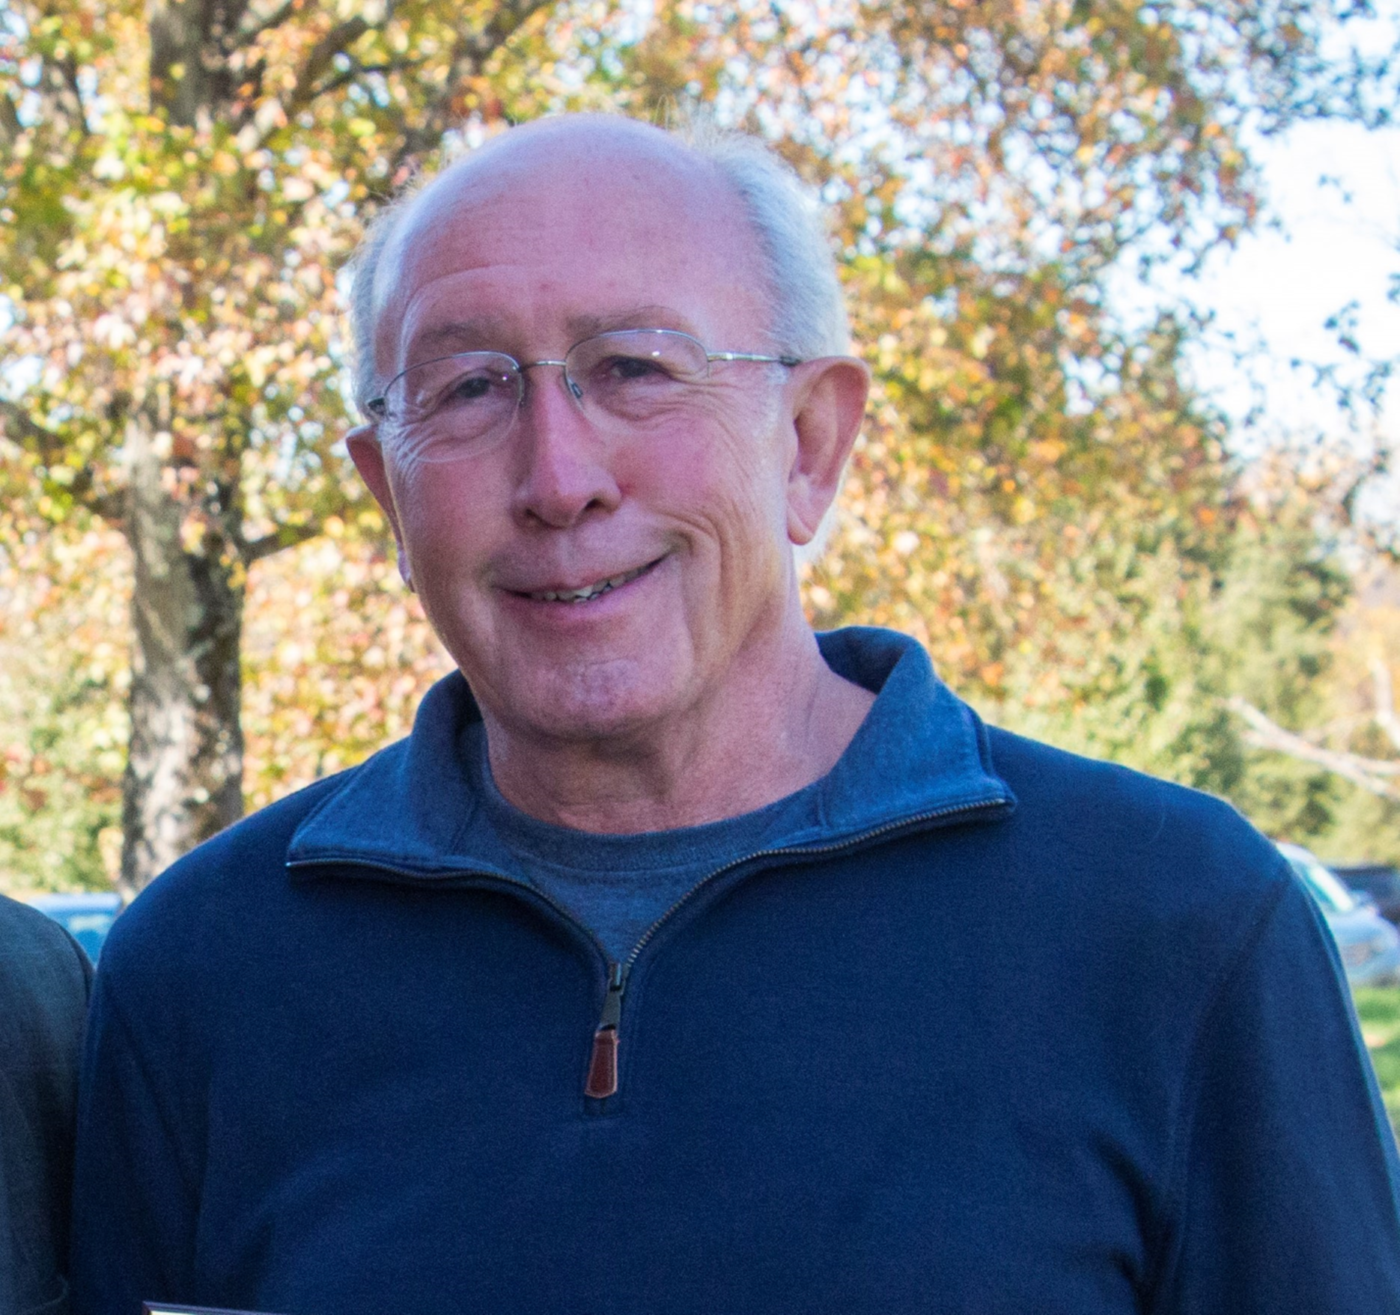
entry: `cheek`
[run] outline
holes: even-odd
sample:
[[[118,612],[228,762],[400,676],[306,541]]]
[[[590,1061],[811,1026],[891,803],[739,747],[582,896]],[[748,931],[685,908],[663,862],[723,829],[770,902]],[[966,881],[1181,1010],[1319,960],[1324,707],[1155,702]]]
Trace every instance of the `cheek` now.
[[[390,467],[389,475],[394,501],[406,538],[441,533],[444,527],[455,527],[458,520],[471,504],[471,484],[466,475],[466,463],[420,464],[405,462]]]
[[[762,539],[772,539],[775,549],[786,545],[786,514],[787,454],[775,413],[755,417],[743,426],[715,424],[711,440],[706,446],[708,481],[719,530],[728,535],[741,537],[751,548],[760,548]]]
[[[452,577],[464,569],[470,570],[474,559],[484,552],[491,519],[483,500],[480,475],[475,477],[466,464],[425,466],[407,465],[390,471],[391,486],[405,550],[420,593],[437,579]]]
[[[786,468],[774,434],[737,431],[714,425],[668,446],[667,460],[650,471],[654,497],[646,498],[675,525],[698,559],[709,559],[730,601],[752,581],[768,580],[783,567],[787,553]]]

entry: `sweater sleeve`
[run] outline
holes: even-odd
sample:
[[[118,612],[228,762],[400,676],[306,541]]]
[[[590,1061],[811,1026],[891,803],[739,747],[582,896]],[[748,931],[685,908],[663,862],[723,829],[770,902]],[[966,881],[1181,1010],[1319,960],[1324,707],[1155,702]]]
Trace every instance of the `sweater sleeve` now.
[[[1291,880],[1262,914],[1202,1018],[1184,1085],[1174,1162],[1179,1226],[1169,1239],[1154,1313],[1158,1315],[1259,1315],[1282,1311],[1379,1315],[1400,1310],[1400,1162],[1331,935],[1309,896]]]
[[[164,1089],[116,997],[112,980],[99,971],[88,1024],[79,1099],[71,1265],[73,1315],[139,1315],[143,1300],[179,1300],[191,1265],[197,1221],[197,1193],[191,1163],[176,1133],[179,1124],[163,1104]],[[183,1061],[179,1054],[166,1053],[163,1063],[178,1071]]]

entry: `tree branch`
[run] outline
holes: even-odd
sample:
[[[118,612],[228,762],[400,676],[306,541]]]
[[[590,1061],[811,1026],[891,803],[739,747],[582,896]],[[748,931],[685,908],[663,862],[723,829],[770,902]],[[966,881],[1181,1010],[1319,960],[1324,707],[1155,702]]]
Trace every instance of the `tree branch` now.
[[[0,94],[0,140],[11,146],[18,138],[24,129],[13,102],[7,92]]]
[[[289,108],[300,108],[314,98],[316,82],[331,65],[336,56],[343,53],[372,27],[364,17],[358,15],[337,25],[313,47],[297,76],[294,87],[289,98]]]
[[[353,61],[351,67],[338,73],[327,81],[311,89],[300,104],[305,105],[320,97],[338,90],[365,75],[380,74],[402,71],[422,63],[422,60],[397,60],[374,64],[362,64]]]
[[[64,438],[36,422],[21,405],[7,399],[0,399],[0,431],[33,452],[47,465],[62,451]],[[62,486],[66,496],[119,528],[124,524],[126,512],[125,498],[120,490],[99,491],[92,468],[87,466],[75,471],[72,481]]]
[[[508,42],[536,13],[549,7],[549,0],[518,0],[514,5],[500,5],[484,28],[477,34],[460,36],[454,46],[441,90],[418,114],[414,125],[405,127],[388,173],[390,178],[397,178],[403,169],[438,142],[449,125],[450,110],[459,86],[469,72],[479,71],[489,57]]]
[[[76,60],[70,57],[57,64],[74,105],[73,118],[83,138],[91,136],[86,114],[86,106],[78,74],[79,70]]]
[[[240,546],[240,555],[246,567],[262,559],[317,537],[321,532],[320,525],[300,525],[296,526],[282,526],[270,533],[257,539],[243,542]]]
[[[1240,697],[1234,696],[1225,701],[1227,707],[1250,726],[1244,737],[1249,744],[1320,766],[1351,781],[1369,792],[1400,801],[1400,788],[1388,778],[1400,777],[1400,762],[1369,758],[1322,748],[1274,723],[1268,716]]]
[[[273,13],[249,29],[240,29],[232,33],[229,44],[231,50],[244,49],[253,44],[261,35],[280,26],[293,16],[298,11],[298,0],[286,0]]]
[[[1374,720],[1396,749],[1400,751],[1400,721],[1395,712],[1390,668],[1383,658],[1378,655],[1372,658],[1370,663],[1375,707]]]
[[[0,399],[0,432],[6,432],[17,441],[35,445],[45,454],[62,445],[62,437],[36,422],[22,406],[8,399]]]

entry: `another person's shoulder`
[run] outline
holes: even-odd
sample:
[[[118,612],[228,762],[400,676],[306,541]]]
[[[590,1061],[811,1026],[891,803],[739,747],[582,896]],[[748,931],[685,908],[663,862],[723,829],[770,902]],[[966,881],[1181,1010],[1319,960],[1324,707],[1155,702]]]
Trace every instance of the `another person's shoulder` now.
[[[80,1047],[91,969],[82,950],[65,929],[36,909],[0,895],[0,1310],[46,1312],[67,1310],[61,1273],[66,1245],[67,1205],[71,1184],[71,1144]]]
[[[29,998],[47,1008],[62,1002],[82,1008],[92,970],[82,950],[64,928],[38,910],[8,897],[0,896],[0,1012],[12,1011],[20,999]]]

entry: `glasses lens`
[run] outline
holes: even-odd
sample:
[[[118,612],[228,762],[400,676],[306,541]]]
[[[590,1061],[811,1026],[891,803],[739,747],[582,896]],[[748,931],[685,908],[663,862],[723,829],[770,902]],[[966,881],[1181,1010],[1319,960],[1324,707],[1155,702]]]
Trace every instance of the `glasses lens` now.
[[[683,406],[709,374],[705,348],[690,335],[670,330],[627,330],[600,334],[576,344],[566,356],[566,372],[580,393],[583,406],[625,421],[653,420],[672,408]]]
[[[446,462],[486,450],[507,433],[521,398],[520,371],[514,359],[501,353],[469,352],[410,366],[394,381],[386,394],[387,415],[395,430],[395,442],[403,456],[421,462]]]

